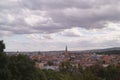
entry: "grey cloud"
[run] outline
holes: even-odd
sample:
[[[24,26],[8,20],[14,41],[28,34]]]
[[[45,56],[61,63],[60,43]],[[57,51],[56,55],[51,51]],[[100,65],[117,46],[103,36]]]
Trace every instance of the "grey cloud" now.
[[[57,9],[70,8],[75,7],[83,9],[87,9],[95,7],[99,7],[105,5],[109,5],[109,4],[113,5],[118,3],[118,0],[113,0],[115,1],[111,0],[88,0],[90,1],[86,0],[49,0],[51,1],[45,0],[35,0],[37,1],[31,0],[22,0],[20,1],[23,6],[26,7],[27,7],[34,10],[35,9]]]
[[[81,35],[79,35],[72,33],[67,33],[63,34],[63,36],[72,37],[81,37]]]
[[[54,0],[49,1],[47,0],[35,0],[37,1],[31,0],[25,0],[27,1],[22,0],[22,2],[23,6],[27,7],[31,9],[62,9],[68,7],[74,7],[74,6],[83,8],[87,8],[91,7],[89,3],[90,2],[88,2],[85,0],[79,0],[81,1],[77,0],[72,1],[74,0],[56,0],[58,1]]]
[[[101,9],[97,9],[85,10],[79,11],[79,8],[78,11],[75,11],[77,12],[72,14],[74,15],[69,15],[67,16],[63,13],[59,11],[51,12],[50,14],[52,17],[54,21],[61,23],[66,26],[69,27],[78,26],[76,27],[91,28],[99,28],[104,27],[104,25],[105,23],[110,21],[111,22],[118,22],[120,20],[119,13],[120,15],[120,10],[118,9],[115,8],[117,7],[112,8],[112,6],[107,9],[104,9],[104,7]],[[67,13],[71,14],[70,12]],[[72,13],[72,10],[71,11]]]
[[[7,31],[11,31],[11,33],[16,34],[21,34],[40,33],[53,33],[61,31],[65,29],[69,29],[75,27],[82,27],[87,29],[100,28],[105,27],[106,22],[119,22],[120,20],[119,13],[120,15],[120,6],[119,8],[120,1],[118,0],[78,0],[49,0],[51,1],[45,0],[19,0],[15,2],[11,2],[10,0],[2,0],[0,4],[0,11],[1,9],[0,18],[0,30]],[[40,21],[37,23],[33,25],[30,25],[25,21],[26,17],[29,17],[29,15],[33,15],[45,17],[47,19],[46,22],[41,23]],[[13,16],[15,20],[14,20],[10,22],[10,21],[7,16],[9,14]],[[43,11],[47,12],[42,15],[41,15]],[[51,19],[50,21],[49,19],[50,17]],[[26,11],[27,10],[29,11]],[[2,36],[2,33],[1,34]]]

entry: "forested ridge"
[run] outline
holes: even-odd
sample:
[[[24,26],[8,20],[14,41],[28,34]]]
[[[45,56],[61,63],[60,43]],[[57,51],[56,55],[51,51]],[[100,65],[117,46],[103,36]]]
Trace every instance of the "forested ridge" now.
[[[111,51],[107,51],[97,52],[97,54],[106,54],[110,55],[111,54],[115,54],[120,55],[120,50],[109,50]]]

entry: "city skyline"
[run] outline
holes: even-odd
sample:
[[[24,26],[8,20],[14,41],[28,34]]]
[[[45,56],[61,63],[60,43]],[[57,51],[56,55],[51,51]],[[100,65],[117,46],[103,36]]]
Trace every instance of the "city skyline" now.
[[[120,15],[119,17],[120,11],[120,1],[118,0],[66,0],[17,0],[1,0],[0,3],[0,40],[4,40],[4,42],[6,45],[6,50],[4,51],[49,51],[60,50],[64,50],[64,49],[67,44],[68,49],[71,50],[80,50],[95,49],[99,49],[115,47],[120,47]]]

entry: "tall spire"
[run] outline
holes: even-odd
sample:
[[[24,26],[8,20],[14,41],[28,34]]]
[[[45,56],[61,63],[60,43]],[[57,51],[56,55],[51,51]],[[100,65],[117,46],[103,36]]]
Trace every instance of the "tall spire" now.
[[[65,50],[65,55],[69,55],[68,54],[67,44]]]
[[[67,44],[66,47],[65,51],[67,52]]]

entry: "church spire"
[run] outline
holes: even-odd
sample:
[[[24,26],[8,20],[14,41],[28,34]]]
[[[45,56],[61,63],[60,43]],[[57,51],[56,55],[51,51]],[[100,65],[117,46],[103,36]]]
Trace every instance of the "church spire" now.
[[[65,50],[65,55],[69,55],[68,54],[67,44]]]

